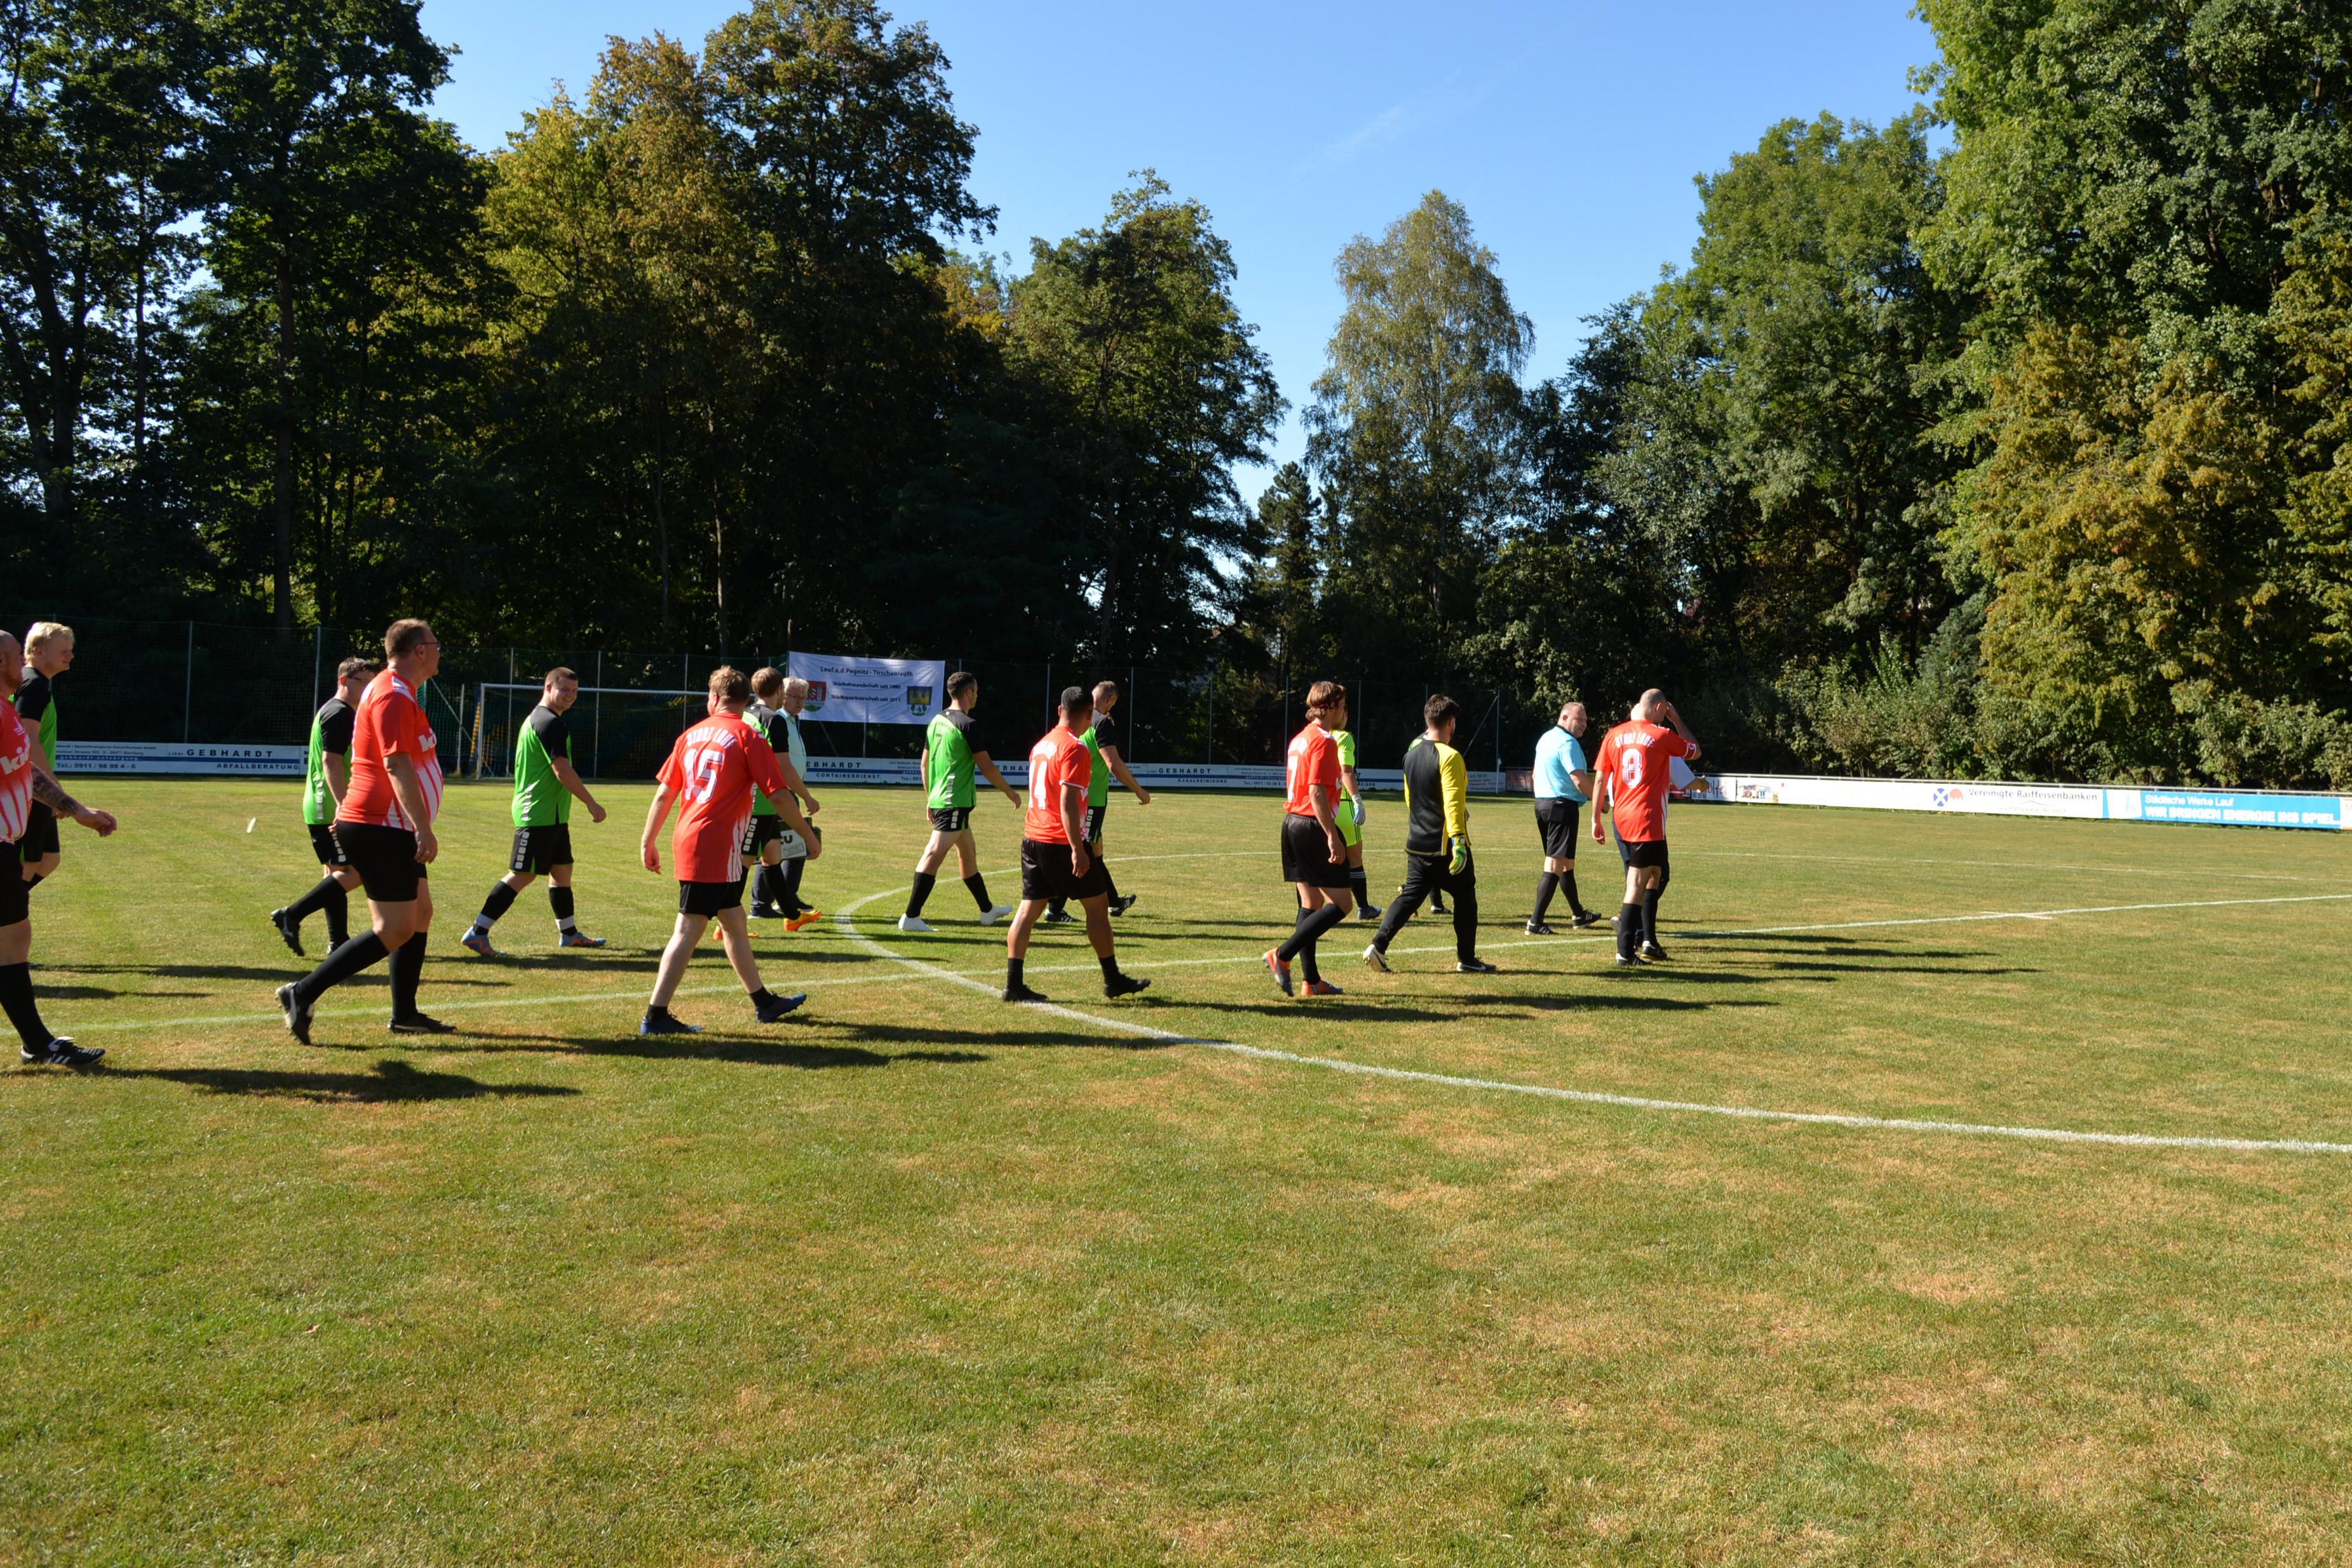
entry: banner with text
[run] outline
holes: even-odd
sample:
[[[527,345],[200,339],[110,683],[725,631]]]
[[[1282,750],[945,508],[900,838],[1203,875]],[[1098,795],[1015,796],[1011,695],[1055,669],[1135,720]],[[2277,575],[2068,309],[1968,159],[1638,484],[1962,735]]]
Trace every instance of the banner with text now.
[[[878,658],[794,652],[789,657],[788,674],[808,680],[810,689],[804,717],[826,721],[924,725],[945,706],[946,661]]]
[[[2352,796],[2010,783],[1843,778],[1720,773],[1709,775],[1691,798],[1719,803],[1847,807],[1965,815],[1993,815],[2343,830],[2352,809]]]

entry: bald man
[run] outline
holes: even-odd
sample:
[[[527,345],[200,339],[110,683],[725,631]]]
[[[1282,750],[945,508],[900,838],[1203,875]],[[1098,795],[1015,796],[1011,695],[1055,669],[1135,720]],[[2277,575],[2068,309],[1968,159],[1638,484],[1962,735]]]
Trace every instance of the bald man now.
[[[1580,929],[1596,924],[1600,917],[1581,906],[1574,879],[1574,858],[1580,808],[1591,797],[1592,784],[1581,742],[1588,721],[1586,707],[1571,700],[1561,707],[1555,725],[1545,732],[1536,746],[1533,777],[1536,818],[1544,855],[1543,872],[1538,881],[1533,911],[1524,929],[1529,936],[1555,934],[1544,921],[1554,893],[1565,887],[1574,927]]]

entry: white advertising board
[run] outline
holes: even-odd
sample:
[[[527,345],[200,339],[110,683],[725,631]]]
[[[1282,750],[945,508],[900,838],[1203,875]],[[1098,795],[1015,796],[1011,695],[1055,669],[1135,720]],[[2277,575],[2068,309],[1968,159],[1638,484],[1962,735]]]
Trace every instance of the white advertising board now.
[[[811,683],[804,717],[827,721],[924,725],[945,705],[946,661],[876,658],[795,652],[789,656],[788,673]]]
[[[2341,830],[2352,820],[2352,796],[2128,788],[1997,782],[1885,780],[1732,773],[1708,774],[1704,789],[1693,791],[1692,799],[1718,803],[1830,806],[1936,813],[2172,822]]]
[[[58,750],[58,772],[66,775],[114,774],[182,774],[301,778],[306,772],[306,746],[148,742],[107,742],[60,741]]]

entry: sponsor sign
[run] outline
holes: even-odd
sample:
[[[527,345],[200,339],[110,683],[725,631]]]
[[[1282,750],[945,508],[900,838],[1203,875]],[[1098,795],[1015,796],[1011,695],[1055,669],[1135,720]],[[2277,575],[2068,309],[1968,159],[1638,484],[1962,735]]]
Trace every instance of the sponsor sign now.
[[[1689,798],[1717,803],[1833,806],[1963,815],[2003,815],[2084,819],[2161,821],[2343,831],[2352,821],[2352,796],[2149,789],[1989,782],[1846,779],[1727,773],[1709,775]]]
[[[107,742],[60,741],[58,750],[58,771],[64,774],[180,774],[302,778],[306,771],[307,746],[146,742]]]
[[[804,718],[851,723],[925,724],[945,703],[946,661],[860,658],[793,652],[788,659],[788,673],[811,683]]]

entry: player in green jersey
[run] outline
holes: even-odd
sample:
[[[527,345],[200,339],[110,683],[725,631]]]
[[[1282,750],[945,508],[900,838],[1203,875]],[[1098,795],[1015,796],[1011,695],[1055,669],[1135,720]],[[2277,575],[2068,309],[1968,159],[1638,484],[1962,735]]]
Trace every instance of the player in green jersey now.
[[[44,766],[55,776],[58,737],[58,713],[52,685],[53,679],[70,667],[76,647],[72,628],[58,623],[44,621],[33,624],[25,636],[22,679],[14,700],[20,720],[44,752]],[[27,885],[35,886],[57,870],[62,856],[55,815],[48,806],[37,800],[30,805],[27,825],[18,845],[19,873]]]
[[[1013,911],[1014,905],[992,906],[979,869],[970,819],[976,799],[974,773],[983,776],[1018,808],[1022,797],[1008,785],[986,752],[973,749],[971,737],[978,691],[976,678],[967,671],[957,671],[947,678],[948,709],[931,718],[920,765],[932,832],[917,862],[909,900],[897,925],[901,932],[922,933],[933,930],[919,916],[950,847],[957,853],[961,878],[979,907],[982,924],[992,924]]]
[[[1150,791],[1139,784],[1119,754],[1111,713],[1120,696],[1116,682],[1105,679],[1094,688],[1093,722],[1079,738],[1089,752],[1090,767],[1086,826],[1089,857],[1103,868],[1108,914],[1124,915],[1139,895],[1119,895],[1100,851],[1112,777],[1136,795],[1139,805],[1150,804]],[[1050,903],[1043,923],[1077,923],[1066,910],[1066,899],[1055,898]]]
[[[1350,882],[1360,921],[1377,922],[1381,918],[1382,909],[1370,902],[1362,836],[1366,813],[1359,779],[1357,742],[1350,730],[1341,730],[1334,734],[1339,755],[1345,801],[1337,813],[1338,825],[1347,851]]]
[[[273,924],[287,945],[297,956],[306,956],[300,936],[300,925],[310,912],[325,913],[331,952],[348,941],[348,893],[361,886],[361,874],[349,864],[331,828],[349,779],[349,763],[356,710],[378,668],[365,658],[344,658],[337,670],[338,691],[315,713],[308,750],[302,814],[313,851],[325,874],[303,898],[270,914]]]
[[[800,931],[822,919],[821,912],[799,900],[797,889],[808,858],[808,843],[785,822],[774,800],[754,785],[753,815],[747,825],[740,852],[753,866],[750,918],[785,920],[788,931]],[[744,721],[770,744],[789,794],[799,800],[803,818],[813,818],[820,807],[805,783],[806,752],[796,720],[808,689],[805,679],[789,678],[773,667],[764,667],[752,675],[753,703],[745,710]]]
[[[550,877],[549,900],[557,924],[558,948],[602,948],[605,940],[584,935],[576,928],[572,879],[573,858],[569,833],[570,808],[575,797],[588,808],[593,823],[602,823],[607,816],[573,768],[566,712],[576,701],[580,684],[574,671],[560,666],[545,674],[541,704],[534,708],[516,737],[511,816],[515,829],[509,873],[494,886],[471,928],[460,939],[461,945],[480,956],[498,956],[489,941],[490,927],[510,908],[519,893],[541,874]]]

